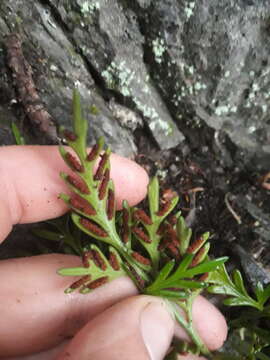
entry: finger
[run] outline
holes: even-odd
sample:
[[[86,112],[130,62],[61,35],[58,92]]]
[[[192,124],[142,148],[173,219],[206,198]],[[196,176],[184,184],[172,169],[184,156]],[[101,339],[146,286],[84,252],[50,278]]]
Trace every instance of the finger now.
[[[56,346],[52,348],[51,349],[36,353],[30,355],[22,356],[9,357],[8,360],[50,360],[55,359],[58,354],[66,347],[68,341],[63,341],[63,342]]]
[[[87,295],[83,295],[77,292],[70,294],[64,294],[64,290],[75,280],[70,277],[60,277],[56,272],[58,268],[80,266],[81,262],[77,256],[59,255],[45,255],[28,258],[7,260],[0,263],[1,284],[0,301],[1,314],[0,331],[0,356],[11,356],[29,354],[51,348],[65,339],[70,338],[92,318],[114,304],[127,297],[134,295],[138,292],[131,280],[127,278],[120,278],[102,287]],[[194,325],[205,343],[209,348],[214,349],[222,345],[227,333],[225,320],[215,307],[199,296],[194,303],[193,309]],[[186,333],[178,328],[177,335],[184,339],[188,339]],[[16,338],[16,347],[14,347],[14,338]]]
[[[193,323],[194,327],[199,334],[202,340],[209,350],[215,350],[221,347],[226,339],[228,330],[227,325],[225,319],[222,314],[218,311],[216,307],[203,297],[201,296],[197,296],[193,304],[192,311]],[[188,336],[184,329],[177,325],[176,330],[176,336],[184,340],[190,341]]]
[[[21,357],[21,356],[9,358],[9,360],[51,360],[56,358],[63,350],[66,347],[67,341],[66,341],[49,350],[31,355],[29,355]],[[190,354],[186,354],[188,355],[181,355],[177,357],[177,360],[206,360],[206,358]]]
[[[165,303],[160,299],[144,296],[137,296],[125,300],[108,309],[103,313],[96,317],[85,326],[71,341],[61,354],[55,359],[60,360],[68,359],[73,360],[77,359],[84,360],[88,359],[95,360],[108,359],[112,360],[125,359],[133,360],[137,359],[144,360],[159,360],[163,359],[170,345],[174,331],[174,322],[166,307]]]
[[[147,296],[136,296],[122,301],[115,305],[96,317],[85,326],[71,341],[56,359],[61,360],[67,359],[72,360],[78,359],[82,360],[87,359],[98,360],[105,359],[116,360],[120,358],[132,360],[139,359],[144,360],[148,359],[155,360],[159,360],[163,359],[169,348],[174,334],[175,323],[165,303],[160,299]],[[219,338],[214,346],[211,336],[203,333],[209,328],[201,326],[198,330],[200,336],[204,339],[207,346],[213,349],[215,345],[219,346],[221,342]],[[218,323],[214,319],[217,315],[217,309],[214,313],[212,307],[207,308],[203,305],[208,314],[208,321],[213,320],[213,326]],[[206,360],[201,357],[194,356],[190,355],[179,357],[188,360]],[[217,337],[224,336],[219,334],[224,329],[217,329]],[[194,306],[195,308],[203,303],[199,300]],[[182,332],[181,339],[185,339],[186,335]],[[196,318],[196,323],[203,319]],[[194,313],[198,313],[196,309]]]
[[[57,146],[8,146],[0,148],[0,178],[1,182],[0,193],[0,242],[10,231],[13,224],[35,222],[57,217],[63,214],[67,209],[65,203],[57,196],[62,192],[68,192],[68,189],[58,174],[62,171],[70,173],[70,171],[59,154]],[[111,176],[114,181],[117,201],[117,206],[120,207],[124,199],[128,200],[131,206],[143,199],[146,193],[148,177],[145,171],[138,165],[132,161],[117,155],[111,155]]]
[[[56,254],[54,255],[44,255],[27,258],[5,260],[0,262],[1,285],[0,300],[1,317],[0,326],[0,356],[14,356],[30,354],[48,349],[71,337],[94,316],[122,299],[138,293],[132,281],[125,277],[118,279],[87,295],[83,295],[78,292],[65,295],[64,290],[76,279],[71,277],[62,277],[56,273],[59,268],[81,266],[80,258],[73,256]],[[13,345],[16,338],[16,346]]]
[[[199,295],[194,301],[192,312],[194,323],[195,328],[200,335],[201,339],[211,351],[220,348],[223,344],[227,337],[228,328],[225,319],[222,314],[218,311],[216,307],[203,297]]]

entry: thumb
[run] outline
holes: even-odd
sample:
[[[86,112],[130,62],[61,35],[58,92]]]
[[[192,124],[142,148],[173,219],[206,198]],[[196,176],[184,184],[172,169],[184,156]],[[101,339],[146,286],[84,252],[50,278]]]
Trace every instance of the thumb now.
[[[159,360],[163,359],[170,345],[174,331],[174,322],[171,316],[166,309],[165,303],[160,299],[156,299],[146,296],[136,296],[125,300],[111,307],[88,323],[85,327],[81,329],[64,350],[57,358],[57,360],[62,360],[66,359],[70,360],[81,359],[102,360],[106,359],[113,360],[125,359],[132,360]]]

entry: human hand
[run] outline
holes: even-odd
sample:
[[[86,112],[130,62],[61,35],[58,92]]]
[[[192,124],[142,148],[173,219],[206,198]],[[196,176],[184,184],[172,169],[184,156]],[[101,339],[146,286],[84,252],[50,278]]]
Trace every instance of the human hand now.
[[[79,293],[64,294],[64,290],[74,280],[56,275],[56,270],[62,267],[78,266],[81,262],[77,256],[55,254],[0,261],[1,282],[0,305],[1,312],[0,333],[0,359],[34,360],[65,359],[118,360],[149,359],[158,360],[163,358],[169,346],[174,333],[181,338],[187,339],[185,332],[175,326],[161,299],[144,296],[137,296],[137,291],[132,281],[127,278],[120,278],[84,296]],[[25,146],[13,146],[0,148],[0,243],[6,237],[15,223],[28,223],[47,220],[62,215],[67,209],[63,201],[57,198],[60,192],[68,191],[58,175],[60,171],[69,171],[59,155],[57,147]],[[143,169],[129,160],[113,155],[111,159],[112,168],[111,175],[115,183],[118,208],[125,198],[132,206],[145,197],[148,178]],[[206,345],[211,349],[215,349],[222,345],[227,333],[225,320],[215,307],[201,297],[195,300],[193,310],[194,324]],[[199,359],[196,357],[188,356],[181,359]]]

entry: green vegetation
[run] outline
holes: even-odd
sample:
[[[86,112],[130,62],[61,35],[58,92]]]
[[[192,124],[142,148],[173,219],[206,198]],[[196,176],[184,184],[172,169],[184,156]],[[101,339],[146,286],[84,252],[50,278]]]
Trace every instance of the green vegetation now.
[[[73,172],[74,175],[60,174],[72,191],[72,195],[61,194],[60,196],[71,209],[71,217],[76,230],[72,230],[64,224],[65,230],[61,232],[61,226],[57,225],[57,233],[36,231],[38,235],[44,236],[48,239],[65,241],[70,250],[82,256],[82,267],[58,269],[61,276],[79,276],[79,279],[66,289],[67,293],[75,291],[85,294],[110,281],[124,275],[129,276],[138,288],[139,293],[162,297],[168,306],[175,319],[186,331],[192,340],[193,344],[176,343],[167,359],[176,359],[179,353],[190,351],[196,354],[202,354],[212,359],[254,359],[269,360],[270,333],[269,329],[270,311],[270,285],[264,286],[258,283],[252,296],[246,287],[240,272],[236,269],[231,276],[227,273],[224,263],[229,259],[225,257],[214,259],[209,256],[210,245],[208,232],[195,237],[179,211],[173,212],[179,200],[177,196],[166,201],[161,197],[158,179],[154,176],[148,187],[148,208],[130,207],[126,200],[121,210],[116,212],[114,185],[110,177],[110,148],[104,149],[104,141],[101,137],[89,153],[86,147],[87,122],[82,116],[79,93],[74,90],[73,103],[73,132],[63,131],[63,135],[72,151],[60,146],[60,152],[64,160]],[[194,298],[203,291],[225,296],[224,305],[231,306],[249,306],[248,311],[230,323],[230,333],[228,342],[220,352],[211,354],[194,329],[191,310]],[[187,316],[181,317],[178,312],[180,306]]]

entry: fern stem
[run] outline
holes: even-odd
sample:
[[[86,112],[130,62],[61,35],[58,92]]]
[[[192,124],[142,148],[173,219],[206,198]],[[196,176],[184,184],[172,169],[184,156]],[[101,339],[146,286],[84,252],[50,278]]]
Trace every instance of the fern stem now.
[[[198,353],[200,353],[204,355],[209,355],[210,353],[208,349],[201,339],[194,327],[193,325],[192,310],[192,306],[194,298],[194,296],[191,296],[187,299],[186,306],[183,307],[183,305],[179,304],[185,311],[187,316],[187,320],[186,320],[179,314],[179,310],[177,306],[178,304],[172,301],[167,301],[168,304],[175,319],[187,333],[193,342],[196,346],[198,350]]]

